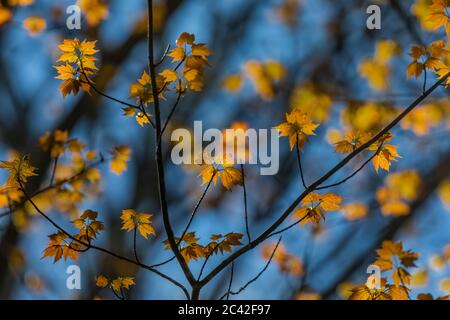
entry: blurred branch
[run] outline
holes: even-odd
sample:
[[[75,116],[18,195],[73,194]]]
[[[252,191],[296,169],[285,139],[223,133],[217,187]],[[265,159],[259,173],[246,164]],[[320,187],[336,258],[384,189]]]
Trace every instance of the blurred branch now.
[[[420,209],[440,184],[443,181],[450,176],[450,168],[448,164],[450,161],[450,155],[448,152],[430,171],[422,175],[424,178],[421,190],[416,200],[410,204],[410,213],[406,216],[391,219],[388,224],[381,229],[378,235],[367,248],[360,252],[350,265],[346,267],[340,276],[323,292],[322,297],[326,298],[332,295],[336,290],[338,285],[351,277],[364,263],[371,256],[372,252],[380,246],[383,240],[392,240],[394,237],[405,224],[420,214]],[[370,223],[368,227],[372,227],[374,223]]]

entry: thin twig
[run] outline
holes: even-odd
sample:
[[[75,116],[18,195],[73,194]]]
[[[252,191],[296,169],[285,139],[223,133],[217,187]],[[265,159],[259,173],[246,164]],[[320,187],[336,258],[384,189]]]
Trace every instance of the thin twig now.
[[[229,264],[267,239],[290,215],[304,198],[318,187],[329,179],[355,157],[380,139],[384,135],[392,129],[416,107],[421,104],[424,100],[447,80],[450,76],[450,72],[449,72],[439,80],[423,94],[420,96],[406,108],[385,127],[381,131],[348,155],[313,183],[295,199],[283,213],[279,217],[275,222],[271,225],[259,236],[250,243],[244,246],[225,259],[204,278],[200,281],[199,285],[203,286],[209,282]]]
[[[308,217],[308,213],[301,218],[292,223],[286,227],[281,229],[277,231],[275,231],[268,235],[267,238],[269,238],[276,235],[283,233],[288,230],[292,228],[300,223],[305,219]]]
[[[268,261],[264,267],[255,277],[250,280],[236,292],[229,290],[219,299],[222,300],[230,295],[237,295],[241,293],[243,291],[251,284],[258,280],[268,268],[272,260],[281,241],[282,237],[280,237],[273,251],[272,252],[270,257]]]
[[[182,92],[180,91],[174,104],[161,130],[161,134],[159,137],[158,141],[160,141],[162,137],[163,133],[164,135],[165,130],[169,123],[172,117],[175,112],[181,98],[182,94]]]
[[[177,243],[177,247],[182,242],[191,225],[196,214],[208,191],[211,185],[216,174],[217,173],[213,173],[207,185],[200,198],[197,202],[190,216],[190,218],[178,242]]]
[[[44,193],[53,189],[54,189],[58,188],[67,183],[69,183],[78,178],[84,174],[90,169],[96,167],[101,164],[106,160],[101,156],[100,160],[87,167],[83,169],[78,173],[71,177],[60,181],[52,185],[50,185],[35,192],[31,195],[31,198],[33,198],[40,194]],[[13,211],[18,209],[24,205],[27,201],[25,200],[26,201],[22,201],[13,207],[12,204],[8,211],[1,213],[0,214],[0,219],[11,214],[12,214]]]
[[[378,155],[382,147],[383,143],[381,143],[376,152],[369,158],[355,171],[350,175],[344,179],[338,182],[331,184],[319,187],[318,187],[314,190],[320,190],[329,188],[334,187],[340,185],[344,183],[353,177],[358,173],[369,163]]]
[[[154,268],[162,266],[168,263],[169,263],[175,259],[177,258],[174,256],[160,263],[154,264],[155,265],[150,265],[151,268]]]
[[[249,227],[248,213],[247,194],[245,179],[245,175],[244,166],[242,163],[240,166],[241,168],[242,182],[244,198],[244,208],[245,222],[246,232],[249,244],[251,241],[251,237]]]
[[[42,216],[52,225],[58,230],[63,233],[69,238],[74,241],[90,249],[93,249],[110,255],[118,259],[134,264],[152,272],[156,274],[169,281],[180,288],[184,293],[189,300],[190,298],[189,294],[184,286],[172,278],[161,272],[139,262],[120,255],[111,251],[110,250],[87,243],[73,236],[63,228],[55,222],[37,206],[35,202],[31,198],[26,191],[22,183],[19,178],[18,182],[20,187],[20,190],[24,195],[27,200],[41,216]]]
[[[174,233],[171,225],[168,208],[166,194],[166,187],[162,149],[161,141],[159,138],[161,135],[161,118],[157,85],[156,78],[156,73],[154,61],[153,24],[153,0],[148,0],[147,3],[148,17],[147,34],[148,56],[148,66],[151,80],[153,100],[154,104],[156,137],[156,158],[159,196],[161,209],[163,218],[164,229],[165,229],[170,247],[177,259],[187,279],[192,286],[196,285],[196,281],[186,262],[180,252],[176,243]]]
[[[120,300],[124,300],[124,297],[123,297],[116,292],[112,287],[111,289],[112,291],[116,297]]]
[[[163,54],[159,62],[155,63],[155,67],[156,67],[162,64],[167,56],[167,55],[169,52],[171,47],[169,43],[167,47],[166,48],[166,49]]]
[[[140,260],[138,256],[137,249],[137,228],[134,228],[133,241],[133,249],[135,258],[138,263],[140,263]]]
[[[140,111],[146,114],[146,111],[140,106],[135,105],[119,99],[113,97],[105,93],[98,89],[95,85],[89,78],[85,71],[81,62],[80,60],[80,65],[82,73],[86,79],[86,81],[84,81],[80,80],[80,82],[88,84],[97,94],[111,100],[126,106]],[[154,128],[155,126],[153,122],[147,114],[146,116],[147,118],[152,127]]]
[[[297,160],[300,173],[302,185],[303,185],[304,189],[307,189],[306,182],[305,184],[304,174],[301,161],[300,153],[300,149],[298,145],[298,137],[297,135],[296,148]]]
[[[227,294],[226,297],[228,301],[229,299],[229,298],[232,286],[233,279],[234,273],[234,262],[232,262],[231,267],[230,281],[229,282]]]
[[[210,251],[207,256],[206,256],[201,268],[199,274],[197,278],[197,282],[198,281],[200,280],[206,266],[209,260],[216,252],[216,251],[219,247],[219,246],[223,244],[226,239],[223,240],[217,243],[216,244]]]
[[[82,81],[79,82],[87,84],[99,95],[116,102],[125,106],[130,107],[134,109],[139,109],[139,107],[135,105],[119,99],[113,97],[103,92],[96,87],[93,82],[89,79],[82,66],[81,65],[81,70],[87,81],[80,80]]]

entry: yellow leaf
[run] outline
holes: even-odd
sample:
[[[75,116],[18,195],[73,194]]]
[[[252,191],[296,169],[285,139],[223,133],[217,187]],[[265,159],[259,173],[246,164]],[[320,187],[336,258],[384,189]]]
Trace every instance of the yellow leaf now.
[[[338,195],[331,193],[327,193],[320,196],[320,205],[324,210],[328,211],[332,211],[337,210],[340,208],[340,204],[343,198]]]
[[[191,48],[191,54],[194,56],[198,56],[206,60],[210,54],[210,51],[206,48],[204,44],[193,44]]]
[[[233,93],[237,92],[241,89],[243,81],[242,82],[242,78],[240,74],[231,74],[224,79],[222,83],[223,88],[228,91]]]
[[[98,25],[101,21],[106,19],[109,15],[108,7],[104,0],[78,0],[77,4],[79,5],[82,12],[85,16],[88,25],[94,27]]]
[[[388,145],[388,144],[383,146],[381,150],[375,155],[372,161],[376,172],[378,172],[379,168],[380,168],[386,171],[389,171],[391,164],[392,161],[396,161],[396,159],[400,157],[397,151],[397,147],[393,145]]]
[[[103,288],[107,286],[109,284],[109,280],[104,276],[103,275],[99,275],[96,279],[96,286]]]
[[[8,185],[18,185],[18,181],[25,184],[29,178],[33,176],[37,176],[36,171],[37,169],[30,164],[28,156],[24,156],[22,157],[18,156],[11,161],[0,161],[0,169],[4,169],[9,172],[9,176],[7,182]]]
[[[411,279],[411,285],[417,287],[423,287],[427,285],[429,278],[428,272],[424,269],[421,269],[416,272],[412,274]]]
[[[182,46],[188,44],[186,45],[191,45],[194,43],[195,39],[195,35],[187,33],[188,32],[183,32],[178,38],[176,42],[177,46],[181,47]]]
[[[447,179],[440,185],[438,191],[441,201],[448,207],[450,207],[450,179]]]
[[[150,124],[150,122],[146,115],[142,112],[138,112],[135,118],[138,124],[142,127],[143,127],[147,124]]]
[[[136,211],[132,209],[127,209],[122,211],[121,219],[122,221],[122,230],[126,230],[128,232],[133,230],[136,228],[140,235],[147,240],[149,235],[157,236],[152,225],[151,219],[153,215],[144,213],[136,213]]]
[[[182,47],[177,47],[173,49],[166,55],[172,58],[172,62],[178,62],[182,61],[185,57],[186,56],[185,49]]]
[[[176,71],[170,70],[171,69],[167,69],[163,71],[160,74],[165,78],[165,82],[170,83],[177,80],[177,75]]]
[[[450,278],[446,279],[444,279],[440,281],[439,285],[439,289],[443,291],[446,294],[450,295]]]
[[[31,17],[26,18],[23,23],[23,27],[28,31],[31,36],[35,36],[40,33],[43,32],[46,28],[46,20],[43,18],[39,16],[29,16]]]
[[[111,153],[113,157],[113,158],[110,163],[110,170],[117,175],[121,175],[127,168],[127,163],[129,159],[131,154],[131,150],[126,146],[119,146],[114,149],[115,150]]]
[[[407,70],[407,77],[409,78],[413,77],[417,78],[421,75],[424,70],[424,66],[422,63],[415,61],[408,65]]]
[[[400,46],[395,42],[390,40],[382,40],[384,41],[379,41],[376,46],[374,59],[378,62],[383,64],[387,63],[395,56],[400,54],[402,50]]]
[[[12,20],[13,14],[12,16],[12,11],[9,9],[4,7],[0,7],[0,26],[1,26]]]
[[[285,136],[289,137],[291,151],[297,143],[299,149],[302,149],[305,142],[308,138],[306,137],[310,135],[315,135],[314,131],[319,125],[312,122],[312,121],[307,114],[295,108],[291,113],[286,113],[286,118],[287,122],[285,122],[275,127],[280,132],[280,136]]]
[[[366,217],[368,212],[368,208],[365,204],[359,203],[350,203],[345,205],[341,207],[341,209],[345,217],[350,220],[357,220]]]

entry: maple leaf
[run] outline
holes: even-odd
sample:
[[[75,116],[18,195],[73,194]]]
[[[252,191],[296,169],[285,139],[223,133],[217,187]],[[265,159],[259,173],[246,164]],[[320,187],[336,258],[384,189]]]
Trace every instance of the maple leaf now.
[[[242,185],[243,178],[240,170],[233,167],[234,164],[231,158],[226,156],[218,155],[212,159],[210,164],[206,164],[202,165],[202,169],[198,176],[202,178],[202,185],[206,184],[212,181],[215,186],[219,178],[224,188],[231,190],[233,186],[238,185]]]
[[[293,216],[294,220],[301,220],[301,225],[304,225],[310,223],[318,224],[323,220],[325,220],[325,212],[319,207],[302,207],[295,210]]]
[[[181,92],[185,91],[181,88],[189,87],[190,90],[200,92],[203,88],[203,84],[202,77],[205,69],[208,64],[208,58],[211,53],[203,43],[195,44],[195,35],[184,32],[178,38],[176,42],[177,47],[171,50],[167,55],[172,58],[172,63],[178,63],[176,69],[181,66],[185,61],[182,73],[183,77],[179,79],[177,86],[177,91]],[[168,83],[175,81],[178,77],[175,70],[164,70],[161,74],[162,78]],[[188,50],[190,47],[190,53]]]
[[[143,112],[138,112],[135,118],[138,124],[142,127],[143,127],[147,124],[150,124],[150,120],[149,119]]]
[[[134,278],[130,277],[119,277],[112,281],[111,282],[111,287],[114,291],[119,292],[120,292],[122,288],[128,290],[130,286],[135,285]]]
[[[129,89],[130,97],[135,98],[139,104],[146,106],[154,101],[152,85],[151,80],[151,76],[144,70],[141,76],[136,83],[132,83]],[[160,74],[155,77],[157,89],[160,98],[164,98],[163,91],[167,90],[166,82],[166,78]]]
[[[241,240],[244,236],[240,233],[229,233],[225,235],[218,234],[214,234],[209,238],[214,241],[212,241],[205,246],[204,251],[206,256],[213,254],[217,254],[219,251],[222,255],[225,252],[231,252],[233,246],[238,246],[242,245]]]
[[[199,237],[197,239],[195,232],[187,232],[183,237],[181,241],[179,237],[175,237],[175,241],[180,247],[180,253],[183,257],[186,263],[188,263],[192,260],[197,260],[206,257],[207,251],[203,246],[198,244]],[[171,250],[170,244],[168,240],[163,240],[166,250]]]
[[[297,143],[300,150],[302,149],[305,142],[308,138],[307,137],[311,135],[315,135],[314,131],[319,125],[312,122],[312,121],[307,114],[298,109],[294,109],[291,113],[286,113],[286,122],[279,125],[274,128],[280,131],[280,136],[285,136],[289,137],[290,149],[292,150]]]
[[[128,290],[131,286],[135,285],[135,282],[133,277],[118,277],[115,279],[111,281],[106,277],[102,275],[100,275],[96,277],[96,286],[101,287],[99,288],[104,288],[108,286],[117,293],[122,293],[122,289],[124,289]]]
[[[29,178],[33,176],[37,176],[36,171],[37,169],[30,164],[28,156],[19,157],[19,156],[11,161],[0,161],[0,169],[4,169],[9,172],[9,176],[6,183],[13,186],[18,185],[18,181],[25,184]]]
[[[73,242],[67,244],[66,240],[68,237],[64,232],[60,231],[57,233],[49,236],[49,243],[43,253],[42,259],[48,257],[54,257],[53,263],[55,263],[63,257],[65,261],[69,258],[75,261],[78,257],[78,250],[82,247],[78,244]]]
[[[129,147],[125,146],[118,146],[110,153],[112,154],[113,158],[110,163],[110,170],[117,175],[121,175],[127,168],[127,163],[129,160],[131,153],[131,151]]]
[[[186,56],[186,52],[184,48],[182,47],[177,47],[173,49],[166,55],[172,58],[172,62],[179,62],[183,60]]]
[[[333,193],[328,193],[321,195],[317,193],[309,193],[302,201],[303,206],[295,210],[293,216],[294,220],[301,220],[301,226],[310,223],[319,224],[321,220],[325,220],[325,211],[332,211],[340,209],[340,204],[343,198]]]
[[[92,239],[95,239],[100,231],[104,229],[104,226],[103,222],[97,220],[98,212],[90,210],[86,210],[79,218],[72,221],[72,222],[80,231],[77,237],[82,240],[87,240],[88,244]]]
[[[380,267],[381,271],[393,270],[393,279],[396,286],[409,284],[410,280],[410,275],[405,268],[416,267],[415,262],[418,258],[418,254],[410,251],[404,251],[403,247],[401,242],[394,243],[394,242],[386,240],[387,241],[383,241],[381,248],[376,250],[377,254],[377,260],[373,263],[379,267]]]
[[[211,53],[210,52],[206,47],[205,44],[199,43],[201,44],[193,44],[191,47],[191,52],[192,56],[196,56],[200,57],[204,60],[207,60]]]
[[[450,7],[450,3],[446,0],[434,0],[430,8],[430,12],[428,18],[427,16],[427,21],[432,30],[436,30],[442,27],[444,27],[448,36],[450,36],[450,18],[448,15],[447,7]]]
[[[176,45],[180,47],[187,44],[187,45],[191,45],[193,44],[195,40],[195,36],[194,34],[190,34],[186,32],[182,32],[176,41]]]
[[[176,81],[178,76],[177,75],[176,71],[170,70],[171,69],[166,69],[159,74],[164,77],[165,81],[165,82],[170,83]]]
[[[401,158],[397,151],[397,147],[393,145],[386,144],[379,150],[372,160],[373,165],[377,173],[379,173],[378,172],[380,168],[386,171],[390,170],[391,163],[392,161],[396,161],[397,158]]]
[[[60,91],[64,97],[71,93],[75,95],[82,89],[85,92],[90,94],[90,87],[93,81],[88,77],[91,75],[97,70],[95,63],[96,59],[93,55],[99,51],[95,49],[96,41],[89,41],[85,40],[81,41],[76,38],[74,39],[66,39],[58,46],[62,53],[57,61],[64,64],[54,67],[58,73],[57,79],[64,80],[60,87]]]
[[[121,217],[122,223],[122,230],[129,232],[136,228],[140,235],[147,240],[149,235],[157,236],[152,225],[151,219],[153,215],[144,213],[138,213],[132,209],[127,209],[122,211]]]
[[[109,282],[109,281],[105,276],[101,275],[100,275],[96,277],[96,286],[103,288],[107,286],[108,286]]]
[[[366,284],[358,286],[350,290],[351,294],[348,299],[351,300],[392,300],[392,296],[389,293],[389,289],[387,286],[387,282],[386,278],[382,278],[380,282],[380,288],[374,287],[372,283],[373,276],[369,276],[369,278],[366,283]]]
[[[95,49],[96,41],[89,41],[85,40],[81,41],[76,38],[72,39],[64,39],[62,44],[58,46],[62,53],[59,58],[57,62],[62,62],[77,63],[79,67],[95,70],[97,69],[95,65],[96,58],[93,55],[99,51]]]
[[[370,139],[370,135],[367,132],[359,130],[356,130],[349,132],[345,135],[344,139],[339,141],[335,143],[335,151],[339,153],[343,153],[344,154],[353,152],[355,150]]]

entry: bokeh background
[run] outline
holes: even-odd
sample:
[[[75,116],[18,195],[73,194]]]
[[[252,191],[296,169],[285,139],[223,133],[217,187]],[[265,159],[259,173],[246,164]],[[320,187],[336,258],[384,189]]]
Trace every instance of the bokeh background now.
[[[173,122],[174,127],[192,127],[194,120],[202,120],[204,128],[227,128],[238,120],[253,128],[270,128],[284,121],[284,114],[297,105],[306,107],[322,125],[302,154],[307,181],[313,181],[342,158],[330,143],[340,130],[350,126],[379,127],[421,95],[423,80],[407,79],[408,51],[413,44],[427,43],[443,38],[444,33],[426,31],[421,20],[421,13],[432,1],[288,0],[168,0],[155,2],[156,49],[159,55],[184,31],[194,33],[198,42],[206,43],[212,52],[206,72],[204,91],[197,93],[188,93],[181,101]],[[88,22],[84,12],[81,30],[67,30],[65,9],[76,1],[35,0],[32,5],[13,7],[13,21],[0,26],[0,159],[7,159],[12,150],[31,154],[32,163],[39,168],[40,176],[31,180],[29,187],[35,191],[48,182],[51,160],[38,146],[39,136],[59,128],[84,141],[88,148],[107,154],[115,145],[128,144],[133,152],[126,174],[117,176],[110,172],[107,165],[101,166],[102,180],[100,186],[90,191],[77,207],[80,211],[90,208],[98,211],[107,228],[97,243],[126,255],[132,255],[132,235],[120,230],[120,211],[127,208],[155,213],[156,238],[138,241],[141,259],[152,265],[171,256],[162,243],[165,238],[158,206],[153,132],[122,116],[121,106],[96,95],[79,94],[64,99],[59,92],[55,68],[59,44],[64,38],[98,39],[100,70],[95,80],[98,87],[112,96],[127,99],[129,86],[142,74],[147,61],[144,0],[107,0],[108,16],[93,24]],[[443,281],[450,277],[450,269],[443,250],[450,241],[450,213],[448,208],[449,144],[449,90],[441,87],[429,98],[421,114],[395,129],[393,141],[402,157],[392,165],[391,173],[416,170],[420,177],[420,184],[405,182],[415,196],[405,200],[409,210],[404,215],[384,214],[376,197],[377,190],[385,184],[388,174],[368,166],[353,179],[332,191],[344,196],[344,203],[363,203],[368,209],[367,216],[352,220],[341,211],[331,212],[320,227],[296,227],[285,233],[282,241],[284,249],[302,262],[303,274],[282,271],[274,261],[261,278],[237,297],[245,299],[293,299],[305,294],[317,294],[323,299],[344,299],[351,284],[365,283],[366,268],[375,259],[375,251],[384,239],[401,240],[405,248],[421,253],[418,265],[424,277],[414,288],[412,297],[421,291],[443,296]],[[94,252],[83,254],[77,262],[61,261],[53,265],[51,259],[41,259],[48,235],[54,232],[47,222],[32,213],[23,210],[0,217],[0,297],[4,299],[71,299],[114,298],[111,293],[94,286],[97,274],[135,276],[137,284],[129,291],[129,299],[183,299],[183,292],[153,274]],[[248,167],[246,176],[251,230],[255,235],[264,230],[301,191],[295,155],[291,153],[286,139],[281,139],[280,173],[276,176],[260,176],[258,166]],[[201,239],[213,233],[244,232],[242,187],[228,192],[217,186],[207,197],[191,228]],[[170,159],[170,142],[166,140],[165,147],[169,205],[176,234],[181,232],[202,190],[197,170],[173,165]],[[374,88],[359,71],[362,60],[374,58],[377,44],[385,40],[394,41],[399,49],[386,63],[386,88]],[[263,268],[266,262],[259,247],[243,256],[236,263],[234,285],[236,290]],[[278,61],[283,67],[282,76],[268,80],[269,89],[260,90],[246,67],[249,61]],[[216,299],[226,291],[231,270],[227,269],[202,291],[202,299]],[[22,21],[32,14],[46,18],[47,29],[34,37],[22,27]],[[375,1],[382,8],[382,30],[368,30],[366,8]],[[72,264],[80,265],[82,273],[82,290],[66,289],[66,267]],[[175,261],[160,268],[184,283],[183,274]],[[342,178],[358,167],[368,155],[364,153],[333,179]],[[69,226],[70,215],[53,209],[48,213],[63,226]],[[170,94],[162,109],[165,116],[176,97]],[[222,256],[211,258],[207,270],[217,264]],[[201,263],[191,262],[196,273]],[[430,73],[428,86],[437,78]],[[0,178],[2,184],[6,176],[2,171]],[[1,5],[9,7],[8,1],[2,0]]]

